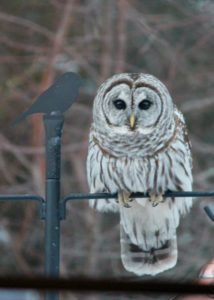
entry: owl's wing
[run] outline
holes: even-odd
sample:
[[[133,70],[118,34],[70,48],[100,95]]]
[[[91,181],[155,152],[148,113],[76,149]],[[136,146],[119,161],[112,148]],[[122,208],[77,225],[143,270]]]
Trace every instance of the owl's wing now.
[[[87,174],[88,182],[90,190],[90,193],[110,193],[111,191],[108,186],[103,177],[104,162],[103,161],[103,154],[100,150],[98,146],[94,141],[92,131],[91,132],[89,138],[89,144],[87,160]],[[114,212],[118,212],[119,208],[117,202],[116,204],[116,199],[91,199],[89,202],[90,207],[102,212],[106,212],[110,211]]]
[[[188,135],[187,128],[185,123],[183,123],[182,130],[184,141],[185,144],[187,149],[187,153],[189,154],[189,159],[191,170],[193,166],[192,157],[192,146]]]
[[[189,159],[189,163],[192,170],[193,163],[192,160],[192,146],[189,137],[186,125],[183,114],[179,111],[177,107],[174,104],[174,111],[178,119],[181,136],[183,137],[183,141],[186,149],[186,154],[187,154]]]

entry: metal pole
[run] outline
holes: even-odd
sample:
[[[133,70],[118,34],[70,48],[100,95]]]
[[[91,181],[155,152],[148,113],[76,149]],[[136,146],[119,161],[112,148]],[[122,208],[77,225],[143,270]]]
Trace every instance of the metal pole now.
[[[60,162],[61,140],[61,136],[63,125],[64,120],[64,116],[60,113],[50,113],[52,114],[45,115],[43,119],[44,121],[46,137],[46,201],[45,234],[45,275],[48,277],[53,277],[57,278],[59,274],[60,236],[60,214],[59,210],[60,190]],[[58,300],[58,292],[45,292],[45,300]]]

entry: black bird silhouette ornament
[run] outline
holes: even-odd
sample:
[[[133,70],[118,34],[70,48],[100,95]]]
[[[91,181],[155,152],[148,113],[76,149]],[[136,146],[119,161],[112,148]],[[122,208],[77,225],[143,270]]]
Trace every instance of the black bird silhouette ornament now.
[[[15,119],[11,124],[11,126],[15,125],[18,122],[24,118],[28,115],[36,113],[44,113],[59,112],[63,113],[70,107],[75,100],[78,93],[79,88],[82,84],[82,78],[77,74],[72,72],[68,72],[63,74],[55,81],[53,85],[52,85],[40,95],[34,103],[24,112]]]

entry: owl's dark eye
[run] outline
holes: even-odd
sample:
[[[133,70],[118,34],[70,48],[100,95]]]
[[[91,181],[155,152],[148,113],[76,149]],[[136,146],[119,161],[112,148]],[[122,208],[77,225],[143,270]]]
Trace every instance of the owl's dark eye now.
[[[126,104],[123,100],[119,99],[117,99],[113,101],[114,106],[119,110],[125,110],[126,108]]]
[[[144,110],[148,110],[152,104],[152,102],[148,100],[144,99],[146,100],[141,101],[139,104],[139,109]]]

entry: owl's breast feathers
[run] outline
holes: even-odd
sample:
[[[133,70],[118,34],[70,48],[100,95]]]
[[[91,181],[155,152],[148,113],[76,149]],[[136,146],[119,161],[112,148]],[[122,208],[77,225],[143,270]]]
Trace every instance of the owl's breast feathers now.
[[[167,136],[167,131],[164,136],[164,142],[160,141],[155,149],[151,150],[145,154],[141,150],[145,144],[141,144],[139,148],[140,136],[135,136],[136,141],[127,138],[120,142],[113,136],[111,142],[109,136],[100,134],[92,128],[90,138],[90,148],[94,150],[89,157],[89,169],[92,168],[91,172],[92,180],[94,186],[93,190],[97,190],[96,186],[99,186],[102,181],[105,186],[104,190],[112,193],[121,190],[135,192],[145,192],[149,189],[159,193],[168,190],[178,190],[191,189],[192,177],[191,171],[192,165],[190,146],[183,117],[179,111],[175,108],[174,119],[174,128],[169,130],[170,135]],[[149,139],[156,140],[156,136]],[[135,151],[138,147],[138,152]],[[137,147],[135,143],[139,145]]]
[[[172,132],[164,132],[160,139],[159,143],[155,147],[151,145],[151,149],[148,149],[146,153],[139,151],[148,148],[148,140],[153,141],[154,139],[155,143],[157,138],[154,133],[151,137],[147,137],[139,135],[140,134],[135,135],[134,139],[130,138],[126,136],[124,142],[123,137],[116,136],[118,137],[113,136],[109,137],[106,135],[100,134],[96,132],[92,133],[92,139],[95,145],[97,145],[100,150],[104,156],[112,157],[116,158],[126,157],[130,157],[130,153],[133,159],[136,155],[137,158],[147,158],[154,157],[158,154],[166,150],[170,144],[172,144],[175,138],[178,133],[178,126],[182,125],[184,131],[186,129],[185,124],[179,119],[177,115],[175,115],[175,119],[174,128]],[[185,141],[189,143],[188,135],[186,130],[185,133],[184,137]],[[139,153],[137,153],[132,154],[135,147]],[[127,152],[121,151],[121,146]],[[137,148],[141,145],[140,149]],[[119,141],[121,137],[121,142]]]

